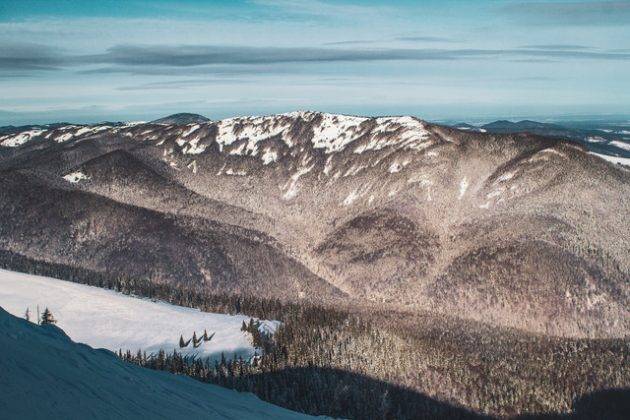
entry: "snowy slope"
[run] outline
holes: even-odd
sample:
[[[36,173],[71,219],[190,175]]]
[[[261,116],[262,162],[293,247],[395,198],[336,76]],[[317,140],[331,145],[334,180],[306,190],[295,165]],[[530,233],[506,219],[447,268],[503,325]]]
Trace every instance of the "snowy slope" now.
[[[13,419],[126,419],[257,419],[261,418],[280,419],[302,418],[306,416],[263,402],[251,394],[246,394],[199,382],[190,378],[146,369],[122,362],[109,352],[74,343],[58,328],[51,326],[40,327],[12,316],[0,308],[0,348],[2,352],[0,359],[0,418]]]
[[[28,307],[35,320],[38,304],[42,311],[47,306],[58,320],[58,324],[74,341],[87,344],[95,348],[103,348],[115,351],[120,349],[133,351],[142,350],[150,354],[163,349],[168,353],[175,349],[185,354],[195,354],[201,357],[219,358],[222,351],[229,358],[236,354],[246,358],[254,354],[250,335],[240,331],[242,322],[250,318],[242,315],[235,316],[201,312],[197,310],[128,296],[113,291],[50,278],[0,270],[0,305],[11,314],[22,317]],[[196,349],[190,344],[187,348],[179,349],[179,339],[182,334],[187,341],[196,331],[198,337],[203,336],[204,328],[209,334],[216,333],[213,338]],[[277,322],[264,321],[261,327],[274,332]]]
[[[613,156],[595,153],[591,152],[591,154],[592,154],[599,157],[600,158],[610,162],[614,164],[617,164],[626,166],[630,166],[630,158],[617,157]]]

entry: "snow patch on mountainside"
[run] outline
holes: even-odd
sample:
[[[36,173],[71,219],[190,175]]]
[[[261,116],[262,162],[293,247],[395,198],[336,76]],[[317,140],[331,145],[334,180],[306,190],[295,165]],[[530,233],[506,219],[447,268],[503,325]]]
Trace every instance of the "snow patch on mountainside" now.
[[[65,180],[71,183],[78,183],[83,180],[88,180],[89,178],[87,175],[82,172],[78,171],[67,174],[63,177]]]
[[[615,141],[617,140],[609,142],[611,143],[608,144],[627,151],[630,151],[630,143],[626,143],[621,141]]]
[[[367,135],[368,140],[354,149],[354,153],[360,154],[369,151],[377,151],[387,147],[403,147],[420,151],[431,145],[428,132],[425,128],[422,122],[412,117],[382,117],[375,119],[376,127]]]
[[[276,151],[272,151],[272,150],[268,148],[266,149],[265,149],[261,157],[262,157],[263,163],[265,165],[267,165],[278,160],[278,154]]]
[[[594,155],[600,158],[615,164],[626,166],[630,167],[630,158],[615,157],[615,156],[606,155],[590,152],[590,154]]]
[[[176,350],[187,355],[216,359],[223,353],[229,358],[235,355],[248,359],[255,353],[249,334],[239,331],[243,321],[249,321],[249,317],[242,315],[227,315],[202,312],[195,309],[181,307],[162,302],[132,297],[113,291],[50,278],[0,270],[0,303],[8,312],[21,317],[28,307],[32,317],[36,318],[37,305],[42,312],[47,306],[58,320],[58,324],[73,340],[97,348],[103,348],[114,351],[122,350],[145,351],[149,354],[156,353],[161,349],[168,353]],[[194,349],[192,344],[183,349],[179,348],[180,335],[187,341],[195,332],[199,338],[205,331],[216,336]],[[263,329],[275,331],[278,321],[262,321]]]
[[[0,145],[7,147],[18,147],[24,144],[32,139],[41,135],[47,131],[43,129],[35,129],[31,130],[25,131],[12,135],[7,135],[0,137]]]
[[[401,168],[402,170],[402,165],[397,162],[395,162],[391,164],[388,171],[391,173],[395,173],[400,172]]]
[[[256,149],[256,143],[263,140],[282,134],[290,125],[291,120],[285,119],[275,118],[275,116],[268,116],[264,117],[240,117],[221,120],[217,123],[218,133],[216,140],[222,150],[224,146],[229,145],[239,140],[247,139],[247,146],[243,149],[252,152]],[[257,153],[251,153],[253,157]]]
[[[458,199],[461,200],[464,196],[468,188],[469,183],[467,177],[465,177],[461,180],[459,188],[459,194]]]
[[[290,180],[285,187],[287,189],[282,197],[286,200],[290,200],[296,197],[299,191],[299,184],[298,184],[300,177],[309,173],[314,167],[314,165],[307,167],[302,167],[298,169],[296,173],[291,176]]]
[[[186,137],[198,130],[200,127],[200,125],[198,124],[193,124],[192,126],[188,126],[190,127],[182,133],[182,137]]]
[[[312,142],[314,148],[318,148],[325,149],[325,153],[331,153],[343,150],[345,146],[355,140],[360,131],[360,127],[363,122],[367,121],[367,118],[346,116],[342,115],[326,114],[322,114],[320,124],[313,129],[313,135]]]

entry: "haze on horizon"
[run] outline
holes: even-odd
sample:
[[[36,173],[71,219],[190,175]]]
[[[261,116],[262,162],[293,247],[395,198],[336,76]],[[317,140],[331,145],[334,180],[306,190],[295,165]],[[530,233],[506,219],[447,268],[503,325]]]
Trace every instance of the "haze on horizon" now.
[[[366,115],[410,114],[430,119],[582,114],[599,115],[605,114],[630,115],[630,1],[395,1],[253,0],[246,1],[102,0],[98,2],[63,0],[52,2],[29,0],[4,0],[0,5],[0,125],[58,121],[91,122],[106,120],[152,119],[174,112],[196,112],[213,119],[246,114],[266,114],[303,109]]]

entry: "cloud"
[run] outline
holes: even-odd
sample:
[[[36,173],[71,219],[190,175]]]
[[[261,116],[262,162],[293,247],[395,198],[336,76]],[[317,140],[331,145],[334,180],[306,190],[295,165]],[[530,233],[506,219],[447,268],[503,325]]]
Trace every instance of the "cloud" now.
[[[201,87],[216,84],[228,85],[229,84],[238,84],[253,83],[255,82],[249,79],[225,78],[217,78],[213,79],[199,79],[179,80],[145,83],[132,86],[123,86],[116,89],[121,91],[150,90],[160,90],[177,89],[195,87]]]
[[[370,6],[357,4],[337,3],[327,2],[319,0],[251,0],[252,4],[274,9],[282,13],[296,15],[324,18],[344,18],[351,16],[354,18],[369,18],[383,15],[385,13],[389,14],[393,12],[392,8],[380,6]]]
[[[503,6],[502,11],[516,20],[535,25],[575,25],[579,26],[598,25],[630,25],[630,2],[626,1],[581,1],[563,2],[541,1],[539,2],[522,2],[514,3]]]
[[[455,59],[461,55],[474,54],[473,50],[454,51],[433,49],[330,49],[326,48],[268,47],[201,46],[197,45],[179,46],[138,46],[128,45],[112,47],[103,54],[85,56],[81,59],[87,64],[108,64],[126,66],[158,66],[181,67],[222,64],[254,65],[288,63],[348,62],[371,61],[411,60],[446,60]]]
[[[406,36],[402,37],[398,37],[394,39],[400,41],[415,42],[442,42],[447,43],[460,42],[449,38],[444,37],[428,36]]]
[[[50,70],[61,68],[74,68],[85,73],[120,73],[178,75],[185,69],[189,73],[234,75],[239,74],[268,73],[277,74],[283,72],[296,71],[294,67],[288,68],[288,64],[309,64],[343,62],[441,61],[483,59],[528,60],[570,60],[577,59],[619,61],[630,60],[630,53],[562,48],[539,48],[487,49],[388,48],[357,49],[347,48],[249,47],[245,46],[197,45],[164,46],[156,45],[122,45],[113,47],[100,54],[80,55],[67,55],[51,47],[36,45],[4,45],[0,50],[0,72],[13,73],[17,71]]]
[[[527,45],[521,46],[518,48],[529,49],[552,50],[591,50],[594,48],[588,46],[572,44],[541,44],[537,45]]]
[[[370,44],[381,43],[385,41],[383,40],[346,40],[344,41],[340,41],[328,42],[321,45],[327,45],[331,46],[336,45],[355,45]]]
[[[459,41],[450,38],[433,36],[399,36],[401,37],[387,38],[379,40],[374,39],[360,40],[347,40],[331,42],[324,43],[323,45],[353,45],[372,44],[388,42],[394,41],[409,42],[417,42],[440,43],[454,43]]]
[[[540,58],[614,60],[630,60],[630,54],[601,51],[589,51],[562,49],[518,48],[512,49],[445,49],[423,48],[379,48],[371,49],[301,48],[210,46],[138,46],[128,45],[110,48],[106,53],[80,58],[87,64],[104,64],[134,67],[192,67],[206,65],[267,65],[291,63],[362,62],[367,61],[386,61],[409,60],[417,61],[434,60],[454,60],[470,58]]]
[[[4,73],[16,75],[15,71],[54,70],[64,63],[60,58],[60,51],[53,47],[43,45],[28,43],[2,43],[0,46],[0,74]]]

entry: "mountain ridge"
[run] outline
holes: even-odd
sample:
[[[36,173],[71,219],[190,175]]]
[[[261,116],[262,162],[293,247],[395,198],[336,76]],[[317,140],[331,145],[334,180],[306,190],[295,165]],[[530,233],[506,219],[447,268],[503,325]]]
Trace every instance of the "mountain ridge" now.
[[[624,280],[630,271],[627,253],[630,242],[627,224],[616,216],[629,210],[630,172],[602,161],[574,142],[528,134],[479,133],[432,124],[413,117],[360,117],[302,111],[261,117],[239,117],[213,122],[163,125],[150,123],[53,128],[37,134],[0,154],[5,193],[0,193],[0,205],[17,228],[0,231],[0,247],[37,259],[58,258],[78,233],[95,239],[82,244],[88,249],[103,249],[94,207],[64,208],[71,220],[57,223],[67,239],[47,251],[23,235],[32,229],[20,221],[20,215],[30,207],[23,191],[33,175],[42,179],[38,192],[52,207],[58,202],[51,193],[60,187],[72,195],[86,190],[111,202],[112,209],[124,204],[150,210],[150,219],[174,218],[176,227],[212,223],[220,230],[171,230],[181,249],[196,249],[196,242],[211,244],[208,255],[195,251],[196,264],[211,270],[183,276],[207,290],[254,293],[267,281],[274,285],[264,289],[267,296],[337,302],[339,297],[359,306],[364,304],[452,314],[464,318],[555,335],[606,337],[627,334],[629,290]],[[257,238],[269,238],[267,257],[255,262],[238,251],[242,236],[231,234],[238,226]],[[158,281],[173,281],[176,265],[160,264],[161,272],[140,269],[134,275],[147,276]],[[103,255],[121,255],[120,244],[108,241]],[[99,170],[92,162],[115,153],[123,160],[104,160]],[[175,251],[163,247],[156,258],[168,261]],[[229,256],[229,263],[216,265],[210,254]],[[119,267],[119,260],[105,257],[101,266]],[[241,267],[239,276],[215,267]],[[138,217],[131,225],[142,231],[144,219]],[[287,263],[269,272],[275,258]],[[148,260],[146,256],[129,256],[129,262]],[[514,280],[530,286],[518,288],[509,286]],[[259,271],[280,280],[264,280]],[[150,243],[138,238],[140,250]],[[11,137],[1,137],[0,144],[13,141]],[[114,238],[118,224],[111,221]]]

